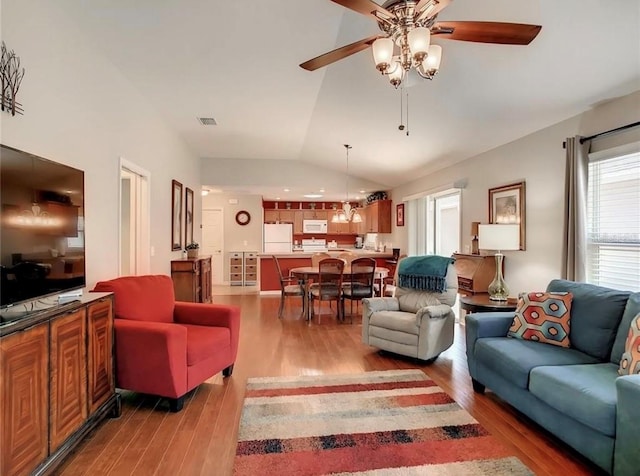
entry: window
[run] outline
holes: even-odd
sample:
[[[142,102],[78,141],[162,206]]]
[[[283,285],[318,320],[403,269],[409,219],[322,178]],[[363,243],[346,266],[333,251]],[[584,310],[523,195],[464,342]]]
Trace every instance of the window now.
[[[590,158],[588,173],[587,226],[587,282],[612,288],[634,291],[640,291],[640,151],[606,158]]]
[[[415,255],[436,254],[449,257],[453,252],[459,251],[460,235],[460,191],[456,189],[447,189],[442,191],[413,199],[408,201],[408,221],[409,255]]]

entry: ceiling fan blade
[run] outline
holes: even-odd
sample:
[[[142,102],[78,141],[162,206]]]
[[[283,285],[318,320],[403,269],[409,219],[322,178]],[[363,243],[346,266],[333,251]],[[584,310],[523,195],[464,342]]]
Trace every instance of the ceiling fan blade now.
[[[393,15],[386,9],[370,0],[330,0],[336,3],[364,15],[370,16],[377,21],[378,17],[373,13],[376,12],[386,18],[391,18]]]
[[[323,67],[361,51],[370,47],[373,42],[381,36],[375,35],[336,49],[300,64],[302,68],[309,71],[313,71],[319,68]]]
[[[538,25],[511,23],[474,21],[446,21],[444,22],[437,22],[432,28],[431,33],[442,38],[474,42],[519,45],[528,45],[538,34],[542,27]]]
[[[419,15],[420,18],[425,18],[423,17],[431,18],[439,13],[450,4],[452,0],[436,0],[435,5],[431,7],[426,6],[434,0],[420,0],[417,4],[415,10],[416,12],[420,12]],[[426,7],[427,7],[426,11],[421,11]]]

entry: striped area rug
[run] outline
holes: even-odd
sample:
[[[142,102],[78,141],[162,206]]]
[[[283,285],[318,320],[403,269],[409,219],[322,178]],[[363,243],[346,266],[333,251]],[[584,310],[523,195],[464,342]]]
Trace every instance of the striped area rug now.
[[[464,476],[491,475],[529,475],[533,474],[502,444],[488,432],[420,370],[372,371],[353,375],[336,375],[256,378],[249,379],[240,424],[234,471],[236,476],[273,475],[319,475],[323,474],[393,476],[428,475]]]

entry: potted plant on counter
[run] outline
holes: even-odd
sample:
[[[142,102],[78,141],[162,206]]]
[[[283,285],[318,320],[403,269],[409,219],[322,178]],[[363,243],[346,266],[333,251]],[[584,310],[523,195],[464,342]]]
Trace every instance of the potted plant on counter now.
[[[187,252],[187,258],[197,258],[199,253],[199,244],[196,242],[192,242],[188,244],[187,244],[185,248]]]

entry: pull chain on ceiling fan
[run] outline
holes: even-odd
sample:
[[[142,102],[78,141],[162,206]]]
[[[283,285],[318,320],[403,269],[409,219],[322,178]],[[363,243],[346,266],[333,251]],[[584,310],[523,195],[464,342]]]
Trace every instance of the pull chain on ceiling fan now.
[[[515,23],[472,21],[460,21],[436,22],[437,15],[453,0],[388,0],[381,6],[370,0],[330,0],[336,3],[357,12],[370,17],[376,21],[383,34],[369,37],[326,53],[301,64],[302,68],[311,71],[323,67],[371,47],[376,69],[388,77],[391,84],[397,88],[402,82],[409,70],[413,68],[422,78],[431,79],[438,73],[442,56],[442,47],[431,43],[431,36],[442,38],[474,42],[513,45],[528,45],[541,30],[541,26]]]

